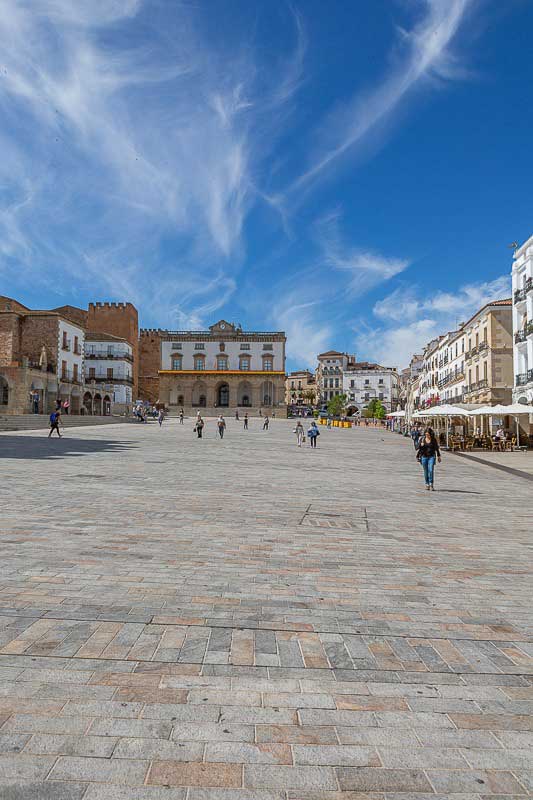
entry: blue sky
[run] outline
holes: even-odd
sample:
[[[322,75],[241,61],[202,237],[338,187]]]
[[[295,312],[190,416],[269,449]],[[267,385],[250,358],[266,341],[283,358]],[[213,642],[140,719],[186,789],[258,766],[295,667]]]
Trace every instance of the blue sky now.
[[[511,243],[533,234],[532,173],[533,108],[530,101],[533,69],[530,53],[533,5],[529,0],[324,0],[182,0],[2,0],[0,43],[0,291],[36,308],[100,300],[130,300],[138,306],[143,327],[203,327],[223,317],[255,330],[286,330],[290,368],[313,366],[315,353],[333,347],[401,367],[425,341],[471,315],[485,301],[510,294]]]

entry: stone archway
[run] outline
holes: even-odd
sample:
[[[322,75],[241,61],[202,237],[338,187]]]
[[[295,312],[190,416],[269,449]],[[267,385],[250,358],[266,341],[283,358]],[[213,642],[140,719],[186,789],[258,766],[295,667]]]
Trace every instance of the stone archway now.
[[[93,414],[98,416],[102,415],[102,398],[100,393],[96,393],[93,398]]]
[[[228,383],[225,382],[218,385],[216,393],[217,403],[217,407],[227,408],[230,404],[230,389]]]
[[[92,396],[90,392],[85,392],[83,399],[83,408],[85,409],[85,413],[89,415],[93,415],[93,405]]]
[[[253,394],[252,393],[252,385],[247,381],[243,381],[239,383],[237,391],[237,405],[244,407],[251,407]]]
[[[346,416],[354,416],[358,414],[359,413],[359,409],[356,405],[350,404],[346,409]]]
[[[71,397],[70,401],[71,405],[70,410],[71,413],[77,415],[80,413],[81,399],[81,394],[79,388],[74,388],[71,393]]]
[[[6,378],[0,375],[0,407],[7,407],[9,403],[9,386],[8,382]]]
[[[207,386],[203,381],[197,380],[194,384],[192,388],[192,407],[206,407],[207,390]]]
[[[105,395],[103,399],[103,416],[107,416],[111,415],[111,400],[109,396],[110,395]]]
[[[271,406],[275,404],[275,396],[274,385],[272,381],[264,381],[261,385],[261,406]]]

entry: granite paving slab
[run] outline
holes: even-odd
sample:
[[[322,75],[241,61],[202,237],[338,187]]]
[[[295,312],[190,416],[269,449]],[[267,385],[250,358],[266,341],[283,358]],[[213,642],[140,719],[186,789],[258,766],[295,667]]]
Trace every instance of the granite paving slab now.
[[[214,422],[209,419],[203,441],[170,418],[162,426],[108,425],[65,434],[65,441],[41,441],[47,432],[0,433],[0,469],[10,479],[0,482],[0,793],[2,800],[347,800],[474,800],[527,797],[533,789],[533,497],[528,481],[476,462],[444,455],[433,494],[425,492],[411,443],[398,435],[373,429],[324,429],[317,450],[296,447],[290,421],[273,420],[268,432],[252,420],[247,435],[230,419],[223,442],[216,438]]]

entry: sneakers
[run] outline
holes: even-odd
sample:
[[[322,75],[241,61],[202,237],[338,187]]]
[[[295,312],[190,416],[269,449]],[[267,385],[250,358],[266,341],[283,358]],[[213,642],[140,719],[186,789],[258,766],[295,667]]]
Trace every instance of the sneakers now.
[[[429,488],[430,488],[431,491],[434,491],[434,487],[432,483]]]
[[[426,487],[425,487],[428,492],[430,489],[430,485],[428,484],[426,484]]]

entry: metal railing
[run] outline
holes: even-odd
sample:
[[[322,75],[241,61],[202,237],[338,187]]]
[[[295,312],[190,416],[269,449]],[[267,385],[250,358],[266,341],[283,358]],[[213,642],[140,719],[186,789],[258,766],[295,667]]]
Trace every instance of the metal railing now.
[[[105,360],[122,360],[130,362],[134,361],[133,360],[133,355],[128,353],[110,353],[105,350],[99,350],[87,351],[86,349],[85,356],[86,360],[102,359]]]
[[[533,369],[530,369],[526,372],[515,375],[515,386],[522,386],[527,384],[533,381]]]

